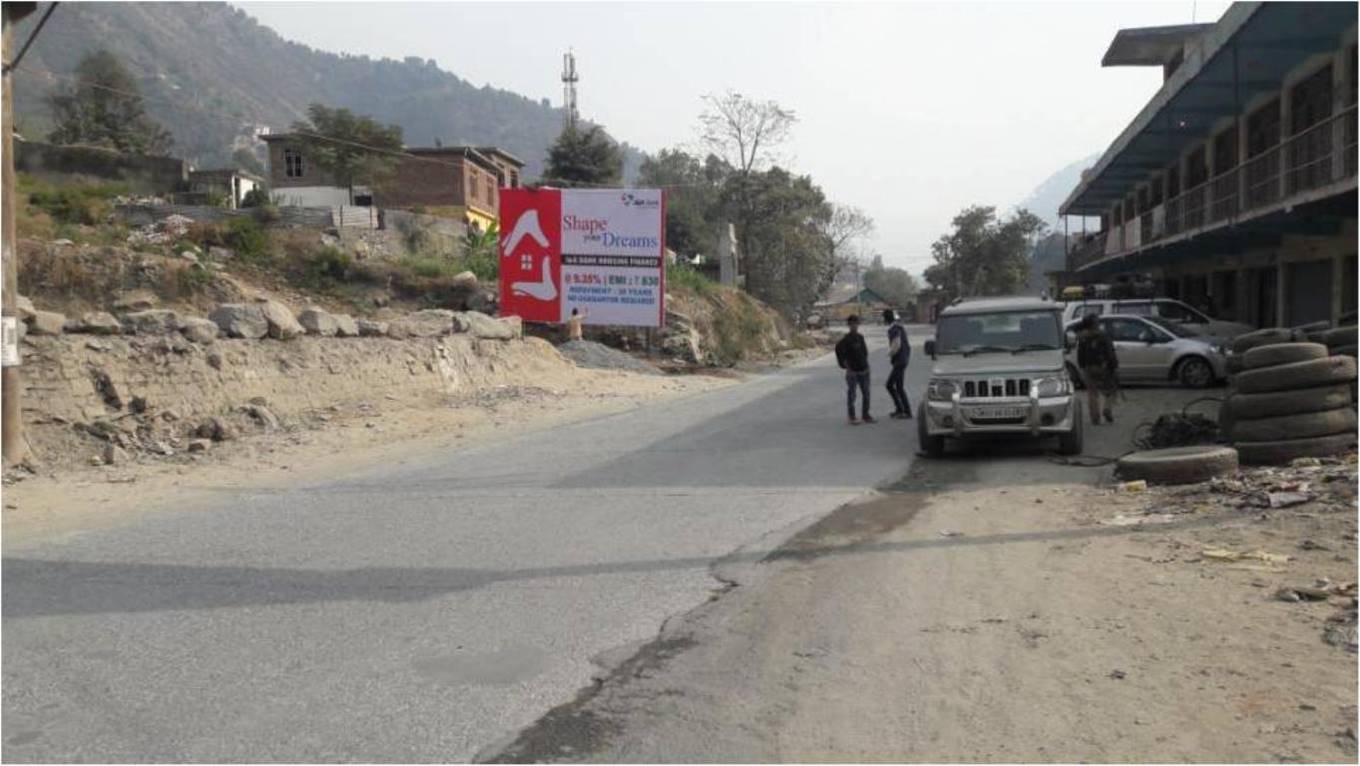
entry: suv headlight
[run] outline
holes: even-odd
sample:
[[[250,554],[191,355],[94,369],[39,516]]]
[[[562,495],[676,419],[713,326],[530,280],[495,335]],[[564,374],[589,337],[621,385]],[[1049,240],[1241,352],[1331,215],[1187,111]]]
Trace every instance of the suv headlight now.
[[[1035,381],[1038,396],[1042,398],[1055,397],[1071,394],[1071,384],[1069,379],[1065,376],[1056,376],[1052,377],[1041,378]]]
[[[959,387],[956,381],[946,379],[931,379],[928,385],[927,392],[927,399],[934,401],[949,401],[955,393],[959,391]]]

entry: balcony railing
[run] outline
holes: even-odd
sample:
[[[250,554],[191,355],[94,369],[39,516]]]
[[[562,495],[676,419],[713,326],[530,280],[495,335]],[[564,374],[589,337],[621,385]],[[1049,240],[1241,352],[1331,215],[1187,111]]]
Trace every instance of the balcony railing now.
[[[1110,231],[1103,248],[1104,255],[1113,255],[1138,249],[1166,238],[1220,224],[1230,223],[1237,218],[1270,208],[1290,198],[1320,189],[1357,175],[1356,107],[1352,106],[1228,170],[1141,214],[1138,218]],[[1069,269],[1082,266],[1069,260]]]

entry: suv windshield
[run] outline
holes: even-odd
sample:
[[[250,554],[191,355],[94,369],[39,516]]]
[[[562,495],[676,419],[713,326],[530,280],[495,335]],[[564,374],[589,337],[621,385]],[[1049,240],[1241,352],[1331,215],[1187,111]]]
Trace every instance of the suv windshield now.
[[[983,314],[965,314],[941,317],[936,332],[936,354],[962,354],[1035,350],[1057,350],[1063,347],[1057,311],[1037,310]]]

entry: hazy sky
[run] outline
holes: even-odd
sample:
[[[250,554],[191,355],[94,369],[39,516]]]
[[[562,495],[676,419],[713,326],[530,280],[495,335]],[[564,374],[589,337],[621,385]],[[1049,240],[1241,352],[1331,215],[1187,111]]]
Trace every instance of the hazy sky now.
[[[283,36],[325,50],[374,56],[427,58],[477,85],[488,84],[561,105],[561,56],[571,46],[578,57],[580,113],[645,151],[693,143],[702,94],[730,88],[793,108],[801,119],[783,160],[794,170],[811,174],[832,200],[864,208],[877,221],[877,235],[866,245],[892,263],[918,272],[930,263],[929,247],[960,208],[976,202],[1007,210],[1059,168],[1108,146],[1162,83],[1157,68],[1100,68],[1101,57],[1118,28],[1214,21],[1229,3],[1188,1],[1158,3],[915,3],[893,4],[657,3],[237,3]]]

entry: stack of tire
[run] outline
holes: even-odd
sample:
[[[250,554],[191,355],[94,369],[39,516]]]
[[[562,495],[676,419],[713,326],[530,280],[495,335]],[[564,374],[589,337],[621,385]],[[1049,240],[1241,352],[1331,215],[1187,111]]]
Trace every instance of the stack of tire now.
[[[1354,360],[1357,356],[1357,341],[1360,336],[1355,325],[1330,329],[1326,329],[1308,334],[1308,340],[1326,345],[1331,356],[1348,356]],[[1351,387],[1353,406],[1357,401],[1357,383],[1352,380]]]
[[[1327,344],[1295,341],[1296,332],[1283,328],[1270,328],[1242,336],[1233,342],[1231,389],[1220,418],[1220,430],[1238,451],[1242,464],[1283,464],[1300,457],[1323,457],[1343,452],[1356,444],[1357,415],[1353,403],[1353,389],[1356,379],[1356,359],[1352,356],[1331,354]],[[1349,337],[1355,339],[1354,327]]]

